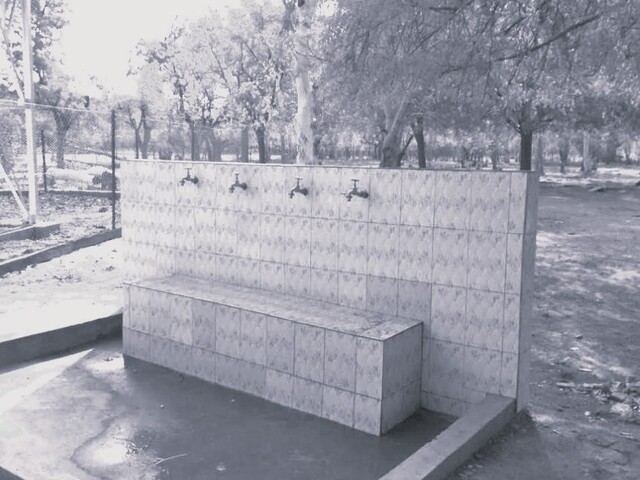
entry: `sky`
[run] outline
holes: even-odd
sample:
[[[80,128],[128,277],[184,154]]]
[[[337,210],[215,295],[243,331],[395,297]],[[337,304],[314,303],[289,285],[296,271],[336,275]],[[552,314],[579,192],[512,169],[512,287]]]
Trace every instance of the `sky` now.
[[[209,10],[221,10],[230,5],[239,5],[243,0],[66,0],[68,24],[63,30],[59,47],[66,71],[77,79],[77,86],[88,94],[93,93],[89,77],[94,76],[106,89],[117,93],[135,94],[135,81],[126,76],[129,66],[129,59],[134,54],[136,45],[140,39],[150,40],[163,38],[176,19],[195,19],[206,15]]]

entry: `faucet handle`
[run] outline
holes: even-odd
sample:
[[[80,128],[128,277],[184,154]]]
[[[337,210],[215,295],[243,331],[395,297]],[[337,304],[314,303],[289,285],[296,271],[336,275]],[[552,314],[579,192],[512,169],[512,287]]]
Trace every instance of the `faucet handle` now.
[[[357,188],[357,184],[359,180],[357,179],[350,179],[353,181],[354,187],[355,188]]]
[[[187,177],[190,177],[190,172],[191,168],[186,168],[187,173]]]

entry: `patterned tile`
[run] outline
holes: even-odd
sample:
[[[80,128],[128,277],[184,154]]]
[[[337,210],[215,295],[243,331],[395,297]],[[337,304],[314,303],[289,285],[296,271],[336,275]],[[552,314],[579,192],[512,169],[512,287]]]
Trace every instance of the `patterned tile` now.
[[[240,257],[252,259],[260,259],[260,245],[261,241],[260,230],[260,215],[249,213],[240,213],[238,217],[237,230],[237,255]]]
[[[466,313],[466,300],[467,292],[464,288],[435,285],[432,288],[431,328],[430,331],[431,338],[449,342],[464,343],[467,333],[468,327]]]
[[[367,310],[390,315],[397,315],[398,299],[398,281],[394,278],[377,277],[368,275],[367,278]]]
[[[236,274],[238,259],[235,257],[223,255],[218,255],[216,258],[216,269],[217,277],[222,281],[228,283],[235,283],[236,281],[237,274]]]
[[[239,194],[229,192],[230,187],[235,181],[235,174],[236,170],[235,165],[217,165],[216,194],[216,206],[217,210],[229,211],[233,211],[237,210],[238,198]],[[242,182],[241,178],[239,181]]]
[[[176,295],[171,295],[169,334],[168,338],[173,341],[187,345],[191,345],[193,341],[192,338],[193,327],[192,322],[192,311],[191,298],[184,297]]]
[[[234,211],[216,210],[216,236],[215,253],[226,255],[236,255],[237,251],[238,235],[238,220],[237,215]]]
[[[311,296],[311,269],[307,267],[292,266],[288,265],[284,267],[285,273],[285,290],[287,294],[307,298]]]
[[[470,227],[472,230],[497,232],[507,232],[509,207],[509,174],[494,172],[475,172],[471,177],[471,204]]]
[[[261,226],[260,259],[264,261],[283,263],[285,256],[285,217],[278,215],[262,215],[260,220]]]
[[[511,233],[524,233],[525,212],[526,202],[527,174],[522,172],[512,172],[510,176],[510,191],[509,214],[508,231]]]
[[[347,220],[367,222],[369,217],[369,208],[371,196],[368,198],[353,197],[351,201],[347,201],[345,194],[353,189],[353,179],[358,180],[357,185],[358,191],[367,191],[370,195],[370,182],[369,180],[370,174],[368,169],[362,169],[342,168],[340,171],[340,186],[339,193],[343,194],[338,200],[339,214],[341,220]]]
[[[216,352],[228,356],[236,358],[240,358],[240,341],[241,337],[240,332],[240,310],[238,309],[221,305],[218,305],[216,311]]]
[[[471,176],[471,172],[445,171],[436,171],[435,195],[436,199],[435,214],[435,226],[443,228],[452,228],[465,230],[469,228],[470,214],[470,198]]]
[[[400,221],[400,207],[402,202],[401,195],[401,170],[383,170],[371,170],[370,175],[369,222],[398,225]]]
[[[441,229],[437,228],[434,232],[433,276],[433,282],[439,284],[465,287],[467,283],[468,249],[468,237],[469,233],[465,231]]]
[[[195,252],[193,257],[195,265],[193,269],[194,273],[194,277],[206,280],[217,280],[217,255],[209,252]]]
[[[149,291],[150,297],[150,310],[151,314],[150,319],[150,326],[149,333],[154,336],[166,339],[169,337],[171,321],[171,296],[162,292]]]
[[[289,198],[285,196],[286,186],[284,178],[287,169],[279,166],[267,165],[261,165],[259,175],[260,185],[259,183],[260,209],[262,213],[281,215],[285,213],[285,201]]]
[[[294,323],[289,321],[273,317],[267,317],[266,338],[266,364],[269,369],[273,369],[287,373],[293,373],[294,357]]]
[[[360,222],[341,221],[339,225],[338,241],[339,245],[338,250],[339,252],[338,265],[339,270],[344,272],[353,273],[365,274],[367,267],[367,238],[368,224]]]
[[[520,295],[505,294],[504,303],[504,320],[502,336],[502,344],[501,349],[505,352],[516,354],[529,345],[531,340],[523,338],[521,344],[521,335],[524,336],[524,330],[520,324]]]
[[[287,407],[292,407],[293,385],[293,376],[276,370],[266,369],[266,375],[265,398],[270,401]]]
[[[215,371],[216,383],[229,388],[240,389],[241,361],[236,358],[232,358],[224,355],[216,354],[215,357]]]
[[[354,428],[373,435],[380,435],[381,423],[381,401],[377,399],[372,398],[361,395],[355,395],[354,404]]]
[[[539,178],[538,174],[528,174],[527,191],[527,196],[525,214],[525,222],[524,229],[526,234],[536,234],[537,226],[539,195]]]
[[[135,173],[135,179],[137,183],[138,201],[144,203],[155,203],[156,183],[156,167],[155,163],[149,162],[136,162]]]
[[[150,352],[149,351],[150,339],[149,335],[125,328],[123,328],[123,353],[126,355],[143,360],[148,361]]]
[[[287,217],[285,223],[285,264],[303,266],[309,267],[311,254],[311,222],[309,218],[295,217]]]
[[[265,366],[240,360],[239,363],[240,372],[239,389],[244,392],[246,392],[259,397],[264,397],[265,393],[266,379],[266,371]]]
[[[505,291],[509,293],[519,294],[521,290],[522,274],[522,262],[523,242],[524,238],[523,235],[517,234],[509,234],[507,240],[506,276],[505,285]]]
[[[402,409],[403,405],[403,392],[400,390],[389,396],[382,399],[381,418],[381,430],[383,434],[391,429],[403,420],[403,413]]]
[[[180,179],[184,178],[187,174],[187,168],[191,168],[190,175],[201,178],[202,176],[199,171],[199,168],[193,164],[187,163],[183,165],[175,165],[176,183],[175,191],[176,201],[176,205],[184,207],[192,207],[196,204],[196,200],[200,193],[199,185],[195,185],[192,183],[185,183],[183,186],[178,183]]]
[[[422,363],[422,336],[419,332],[415,335],[416,330],[412,329],[387,340],[384,344],[383,377],[383,398],[401,390],[405,386],[409,384],[420,380]]]
[[[236,165],[236,170],[239,175],[239,182],[247,184],[247,190],[236,189],[233,195],[237,196],[237,207],[238,211],[248,213],[260,213],[262,201],[260,189],[260,167],[256,165],[245,164],[243,165]],[[236,180],[234,176],[232,183]]]
[[[194,208],[195,226],[195,247],[196,251],[211,252],[215,252],[216,228],[215,222],[216,216],[215,210],[202,208]]]
[[[430,329],[431,309],[431,290],[432,286],[428,283],[399,280],[398,285],[398,316],[423,321],[423,336],[429,336]]]
[[[242,310],[240,314],[241,330],[241,336],[240,355],[243,360],[260,365],[265,365],[266,361],[266,325],[267,323],[266,316],[246,310]]]
[[[136,287],[131,287],[129,295],[130,307],[130,314],[129,329],[145,333],[149,333],[152,316],[152,311],[151,298],[148,290]]]
[[[506,253],[506,235],[499,233],[477,232],[469,232],[469,258],[467,278],[468,286],[471,288],[500,292],[504,292]]]
[[[398,252],[398,227],[394,225],[376,224],[370,224],[368,230],[368,251],[367,255],[368,259],[368,274],[373,275],[394,278],[398,277],[398,265],[399,261]]]
[[[321,382],[323,381],[323,369],[325,345],[325,331],[322,329],[300,324],[295,324],[295,339],[294,343],[295,351],[295,358],[294,363],[295,375],[310,380]]]
[[[169,341],[169,358],[167,363],[165,366],[185,375],[193,375],[193,364],[192,347],[178,342]]]
[[[193,373],[195,376],[208,382],[215,383],[216,379],[215,370],[215,353],[211,350],[194,347],[192,350],[193,362]]]
[[[271,291],[283,293],[285,292],[285,265],[280,263],[260,262],[260,288]]]
[[[292,408],[318,416],[322,416],[322,402],[323,386],[322,384],[296,377],[293,377],[293,389]]]
[[[338,272],[338,304],[363,310],[366,308],[367,279],[366,275]]]
[[[216,336],[216,304],[194,299],[192,301],[193,340],[193,345],[199,347],[214,351],[216,346],[215,342]]]
[[[430,282],[432,277],[433,239],[433,229],[424,227],[412,226],[399,226],[398,249],[399,264],[398,277],[407,280],[414,280],[424,282]]]
[[[314,218],[337,219],[339,216],[338,203],[346,200],[340,195],[348,190],[344,190],[340,180],[340,169],[336,168],[321,167],[313,169],[313,187],[310,191],[310,200],[312,204],[312,215]]]
[[[432,227],[434,223],[435,201],[435,183],[436,173],[431,171],[426,171],[402,170],[402,183],[401,218],[400,223],[404,225],[411,225]]]
[[[460,398],[463,392],[465,372],[464,367],[465,347],[462,345],[434,340],[430,341],[429,367],[430,373],[427,391],[431,394],[453,398]]]
[[[261,276],[261,262],[258,260],[238,258],[237,263],[237,278],[235,278],[235,283],[247,287],[256,289],[260,288]]]
[[[197,198],[195,200],[195,205],[200,207],[212,209],[216,207],[216,198],[218,189],[216,184],[217,178],[217,165],[209,164],[199,165],[198,172],[199,173],[198,178],[199,181]]]
[[[357,350],[356,357],[356,393],[379,399],[382,398],[382,389],[383,349],[383,342],[359,337],[356,341],[356,346]]]
[[[314,299],[331,303],[337,303],[338,299],[338,272],[313,269],[311,271],[311,294]]]
[[[150,335],[149,346],[149,362],[166,368],[175,369],[175,367],[172,363],[171,342],[167,339],[152,335]]]
[[[516,397],[517,389],[518,363],[518,355],[505,352],[502,352],[501,362],[500,385],[499,393],[503,396],[514,398]]]
[[[284,169],[284,186],[281,197],[282,203],[285,207],[287,215],[296,216],[310,217],[312,212],[312,198],[311,191],[313,187],[312,175],[314,169],[306,167],[288,167]],[[296,187],[299,178],[301,190],[306,188],[308,192],[306,196],[300,193],[295,193],[293,197],[289,197],[289,193]]]
[[[354,419],[354,393],[348,392],[325,385],[324,384],[323,390],[322,417],[349,427],[353,427]]]
[[[333,270],[338,270],[338,221],[319,218],[314,218],[312,221],[311,246],[311,266],[318,269]]]
[[[175,176],[174,165],[173,163],[165,162],[158,162],[156,166],[155,181],[155,201],[160,204],[174,205],[176,202],[176,190],[178,183]]]
[[[465,387],[473,390],[490,393],[498,394],[500,386],[501,353],[498,351],[488,350],[472,347],[465,347],[465,354],[464,365],[465,375],[464,377]]]
[[[154,217],[153,222],[153,237],[148,239],[150,242],[159,246],[173,248],[176,244],[176,237],[181,237],[180,239],[183,243],[184,239],[181,236],[177,234],[177,229],[175,223],[175,209],[177,208],[172,205],[163,205],[161,204],[156,206],[153,212]]]
[[[531,351],[528,350],[521,353],[518,358],[518,369],[517,392],[516,396],[517,400],[517,411],[527,408],[529,402],[530,390],[530,369]]]
[[[326,331],[325,338],[324,369],[324,384],[350,391],[355,391],[356,361],[356,337],[349,335],[331,331]]]
[[[465,344],[486,349],[501,350],[502,346],[504,301],[504,295],[499,293],[473,290],[468,290],[467,295],[467,323],[468,327]]]

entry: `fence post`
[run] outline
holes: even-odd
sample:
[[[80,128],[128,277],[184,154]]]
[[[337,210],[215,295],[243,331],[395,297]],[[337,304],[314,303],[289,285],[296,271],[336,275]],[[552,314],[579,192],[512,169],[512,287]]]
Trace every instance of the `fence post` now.
[[[112,110],[111,115],[111,154],[112,192],[111,198],[112,202],[111,206],[112,212],[112,229],[116,229],[116,114],[115,110]]]
[[[48,193],[47,176],[46,155],[45,134],[44,130],[41,130],[41,140],[42,162],[42,169],[43,181],[44,193]]]

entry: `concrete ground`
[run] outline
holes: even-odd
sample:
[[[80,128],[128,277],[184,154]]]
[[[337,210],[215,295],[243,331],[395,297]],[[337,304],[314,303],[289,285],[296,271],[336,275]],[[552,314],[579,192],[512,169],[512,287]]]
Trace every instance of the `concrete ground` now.
[[[26,480],[53,479],[272,479],[377,479],[447,427],[454,419],[429,412],[421,412],[382,437],[375,437],[241,393],[178,374],[144,362],[122,357],[120,341],[99,343],[95,348],[21,366],[0,373],[0,479],[21,477]]]

